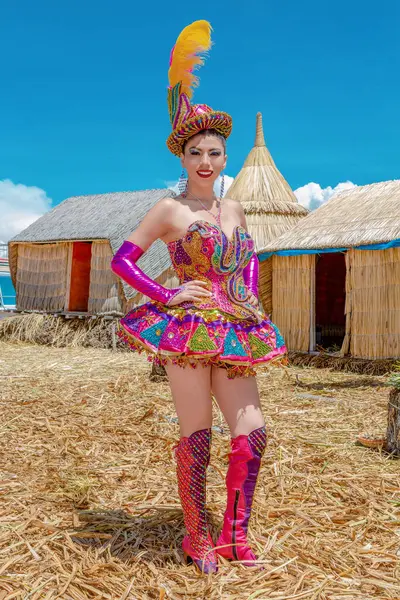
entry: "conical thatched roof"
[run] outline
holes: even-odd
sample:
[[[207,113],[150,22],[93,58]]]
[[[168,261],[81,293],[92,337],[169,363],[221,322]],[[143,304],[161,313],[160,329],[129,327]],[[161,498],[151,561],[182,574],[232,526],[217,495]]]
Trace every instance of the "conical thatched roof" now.
[[[261,252],[274,252],[280,250],[308,250],[346,248],[385,243],[400,239],[400,180],[394,180],[356,187],[342,191],[298,223],[296,227],[264,247]]]
[[[175,195],[170,189],[156,189],[132,192],[123,192],[71,197],[67,199],[45,214],[12,239],[9,243],[11,248],[14,244],[25,242],[35,242],[39,243],[60,241],[85,240],[89,241],[103,239],[109,240],[114,253],[128,236],[134,231],[150,208],[162,198]],[[157,240],[138,261],[138,265],[149,277],[156,279],[171,266],[170,257],[166,246],[161,240]],[[136,292],[123,282],[126,298],[135,297]],[[15,277],[16,266],[15,261],[10,260],[10,267]],[[14,255],[10,250],[10,258]]]
[[[258,112],[256,123],[256,135],[255,144],[248,156],[243,167],[235,179],[228,192],[230,198],[240,201],[243,205],[250,234],[254,239],[257,251],[268,243],[288,230],[292,229],[300,219],[308,214],[308,210],[299,204],[292,190],[276,166],[265,144],[262,122],[262,115]]]

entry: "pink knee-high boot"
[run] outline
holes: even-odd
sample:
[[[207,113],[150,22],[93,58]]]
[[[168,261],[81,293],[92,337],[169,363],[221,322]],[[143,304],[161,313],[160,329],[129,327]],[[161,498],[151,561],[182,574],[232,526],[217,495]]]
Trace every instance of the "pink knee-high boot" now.
[[[214,544],[209,531],[206,513],[206,472],[210,459],[211,429],[203,429],[193,433],[188,437],[182,437],[174,448],[177,467],[178,490],[182,505],[185,525],[187,533],[182,542],[184,557],[187,564],[193,563],[204,573],[217,572],[218,558],[214,549]]]
[[[247,542],[247,536],[248,524],[251,513],[252,504],[262,457],[266,446],[266,427],[264,426],[253,431],[248,435],[240,435],[235,438],[231,439],[231,452],[229,456],[229,465],[226,477],[227,495],[227,506],[224,516],[223,528],[216,544],[216,552],[225,558],[230,560],[243,561],[244,566],[254,566],[257,559]]]

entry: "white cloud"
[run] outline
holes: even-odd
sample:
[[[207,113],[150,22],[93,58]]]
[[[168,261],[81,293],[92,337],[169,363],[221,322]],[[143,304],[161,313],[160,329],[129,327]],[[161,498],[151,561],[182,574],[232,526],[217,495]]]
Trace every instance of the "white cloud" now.
[[[235,178],[225,174],[224,177],[224,196],[225,196]],[[178,181],[167,181],[165,183],[166,187],[170,189],[179,195]],[[217,196],[220,196],[221,188],[221,176],[219,176],[215,182],[214,187],[214,191]]]
[[[36,220],[51,208],[51,200],[43,189],[33,186],[27,186],[23,184],[14,184],[11,180],[5,179],[0,182],[0,239],[4,242],[6,242]]]
[[[334,187],[329,186],[325,188],[321,188],[321,186],[315,182],[311,182],[295,190],[294,193],[300,204],[311,210],[314,210],[326,202],[334,195],[341,191],[355,187],[355,184],[350,181],[340,183]]]

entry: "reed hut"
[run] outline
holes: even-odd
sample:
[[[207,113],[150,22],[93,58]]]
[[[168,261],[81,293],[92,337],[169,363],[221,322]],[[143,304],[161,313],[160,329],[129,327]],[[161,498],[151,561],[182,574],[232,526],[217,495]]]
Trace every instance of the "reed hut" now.
[[[256,253],[273,240],[292,228],[304,217],[308,214],[308,210],[299,204],[290,186],[277,168],[265,143],[261,113],[258,113],[256,119],[256,130],[255,143],[242,168],[229,189],[229,197],[240,201],[243,206],[250,235],[254,238]],[[260,294],[265,311],[270,314],[272,310],[272,261],[264,260],[260,266]]]
[[[148,299],[114,276],[109,264],[113,255],[121,244],[138,225],[148,210],[161,198],[173,195],[170,189],[151,190],[70,197],[41,217],[9,242],[9,260],[11,276],[16,292],[16,310],[75,315],[122,315],[133,306]],[[168,288],[177,284],[166,245],[158,239],[139,260],[138,265],[151,277]]]
[[[337,354],[369,359],[399,358],[400,352],[400,179],[356,187],[338,194],[298,223],[296,227],[264,247],[259,254],[260,261],[272,260],[273,318],[283,333],[290,350],[313,352],[319,346],[336,350]]]

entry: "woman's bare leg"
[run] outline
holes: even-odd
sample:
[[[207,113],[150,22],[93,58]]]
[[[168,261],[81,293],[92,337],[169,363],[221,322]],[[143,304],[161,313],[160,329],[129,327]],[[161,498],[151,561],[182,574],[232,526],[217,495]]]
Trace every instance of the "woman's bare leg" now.
[[[243,434],[247,435],[256,429],[265,425],[264,419],[261,408],[259,394],[255,376],[243,377],[239,377],[232,379],[228,379],[226,369],[216,367],[212,367],[211,378],[211,385],[212,391],[229,427],[232,437],[236,437]]]
[[[189,436],[196,431],[211,427],[212,423],[211,377],[211,367],[198,365],[193,369],[189,364],[186,368],[177,365],[169,364],[165,366],[176,411],[179,421],[181,436]]]

